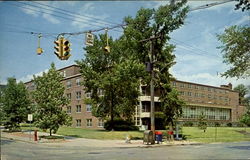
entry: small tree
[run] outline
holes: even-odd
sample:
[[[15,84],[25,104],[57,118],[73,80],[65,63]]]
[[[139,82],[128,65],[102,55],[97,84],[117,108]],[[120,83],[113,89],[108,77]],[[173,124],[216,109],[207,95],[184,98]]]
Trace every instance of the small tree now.
[[[22,82],[16,83],[16,79],[14,78],[9,78],[7,84],[6,88],[3,90],[1,98],[1,103],[2,107],[3,115],[5,115],[5,119],[6,123],[5,122],[5,127],[11,131],[18,130],[20,129],[20,123],[25,121],[27,119],[27,115],[30,109],[30,102],[28,92],[25,86]]]
[[[202,112],[200,116],[199,115],[198,124],[198,128],[202,130],[204,130],[204,132],[206,132],[207,126],[207,121],[206,117],[203,112]]]
[[[70,125],[72,120],[72,119],[66,112],[62,110],[62,107],[68,104],[69,103],[68,99],[64,96],[64,89],[65,89],[62,83],[60,82],[64,79],[63,78],[56,70],[55,66],[52,62],[51,67],[47,73],[44,72],[42,76],[40,77],[35,77],[34,75],[34,84],[35,82],[36,89],[33,93],[33,98],[36,103],[36,112],[35,117],[36,123],[35,121],[36,126],[44,130],[45,130],[49,129],[50,135],[51,137],[52,133],[56,133],[60,126],[65,125]]]

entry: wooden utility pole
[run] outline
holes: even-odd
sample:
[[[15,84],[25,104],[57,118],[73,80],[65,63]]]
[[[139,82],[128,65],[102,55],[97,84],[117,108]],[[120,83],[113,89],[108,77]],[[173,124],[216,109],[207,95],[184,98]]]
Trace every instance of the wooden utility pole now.
[[[154,144],[155,143],[154,139],[155,141],[155,110],[154,93],[154,65],[155,61],[154,59],[155,55],[154,50],[153,40],[158,38],[162,36],[161,35],[159,36],[151,36],[150,38],[139,41],[142,42],[150,41],[150,53],[149,57],[150,61],[150,67],[151,79],[150,84],[151,106],[150,116],[151,126],[151,130],[153,133],[153,138],[151,144]]]

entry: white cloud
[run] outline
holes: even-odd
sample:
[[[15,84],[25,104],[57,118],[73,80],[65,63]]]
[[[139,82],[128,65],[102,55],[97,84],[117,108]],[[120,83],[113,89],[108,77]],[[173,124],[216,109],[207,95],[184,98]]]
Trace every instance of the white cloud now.
[[[24,5],[24,7],[20,9],[25,13],[31,15],[34,17],[38,17],[39,15],[40,8],[39,10],[39,8],[27,5]],[[37,10],[39,11],[36,11]]]
[[[34,74],[30,75],[32,74],[22,77],[16,81],[18,82],[22,81],[23,82],[27,82],[32,80],[34,75],[37,76],[42,76],[43,72],[47,73],[49,70],[47,69],[38,73]]]
[[[43,18],[44,18],[48,21],[54,24],[58,24],[61,22],[59,20],[52,16],[48,14],[43,14]]]
[[[55,9],[52,8],[48,6],[44,6],[47,5],[49,5],[50,2],[43,1],[45,2],[38,2],[45,5],[43,5],[35,4],[37,7],[31,5],[35,5],[34,4],[28,5],[24,5],[24,7],[20,9],[25,13],[31,15],[34,17],[38,17],[40,16],[42,17],[53,24],[57,24],[61,22],[60,21],[52,15],[50,14],[53,14]]]

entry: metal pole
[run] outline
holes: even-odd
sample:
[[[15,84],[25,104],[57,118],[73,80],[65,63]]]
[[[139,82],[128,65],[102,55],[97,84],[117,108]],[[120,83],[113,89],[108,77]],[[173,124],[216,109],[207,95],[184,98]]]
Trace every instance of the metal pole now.
[[[29,139],[31,142],[31,120],[30,123],[30,134]]]
[[[151,144],[154,144],[155,142],[155,111],[154,96],[154,74],[153,63],[154,59],[152,58],[154,58],[153,51],[153,44],[152,40],[154,39],[151,39],[150,42],[150,51],[151,57],[150,62],[152,66],[151,67],[151,79],[150,84],[151,100],[151,114],[150,112],[151,118],[151,130],[153,133],[153,139]]]

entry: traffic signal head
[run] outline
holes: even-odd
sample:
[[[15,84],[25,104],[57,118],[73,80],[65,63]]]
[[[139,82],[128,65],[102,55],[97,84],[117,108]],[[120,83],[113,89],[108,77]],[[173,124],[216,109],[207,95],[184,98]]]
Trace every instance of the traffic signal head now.
[[[105,46],[104,49],[104,51],[110,53],[110,46]]]
[[[60,60],[60,58],[62,55],[62,46],[61,39],[56,39],[58,40],[54,41],[55,45],[54,47],[55,49],[54,53]]]
[[[86,33],[85,42],[86,45],[89,46],[93,46],[94,44],[94,35],[91,33]]]
[[[63,44],[62,49],[62,53],[61,60],[69,60],[67,59],[71,56],[70,52],[71,48],[70,50],[70,45],[69,41],[63,38],[62,41],[62,46]]]
[[[38,55],[41,55],[43,53],[43,49],[39,47],[40,48],[36,48],[38,49],[36,50]]]

